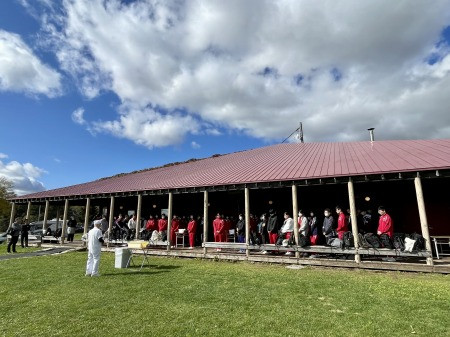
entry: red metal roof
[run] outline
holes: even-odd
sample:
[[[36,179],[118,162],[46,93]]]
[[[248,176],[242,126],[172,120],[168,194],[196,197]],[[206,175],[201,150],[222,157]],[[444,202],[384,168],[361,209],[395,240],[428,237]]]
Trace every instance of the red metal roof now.
[[[264,182],[378,174],[400,172],[450,169],[450,139],[442,140],[415,140],[366,142],[322,143],[280,144],[181,164],[113,177],[77,185],[17,197],[16,200],[23,199],[57,197],[133,191],[167,189]]]

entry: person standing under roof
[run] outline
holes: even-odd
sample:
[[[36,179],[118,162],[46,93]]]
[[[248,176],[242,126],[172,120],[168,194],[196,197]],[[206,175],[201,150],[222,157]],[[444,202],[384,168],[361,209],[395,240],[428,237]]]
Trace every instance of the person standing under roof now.
[[[344,234],[347,230],[348,232],[348,224],[346,215],[345,215],[340,206],[336,206],[336,212],[338,215],[338,223],[337,230],[338,238],[341,240],[343,240]]]
[[[293,220],[288,212],[285,212],[284,215],[284,223],[280,231],[282,236],[285,238],[283,239],[289,240],[289,239],[293,233],[294,229],[294,220]],[[292,255],[292,253],[293,252],[289,251],[284,255]]]
[[[176,246],[176,234],[178,231],[180,227],[180,219],[175,215],[174,215],[171,223],[170,240],[171,248],[175,248]]]
[[[238,219],[239,219],[236,226],[237,234],[237,238],[239,243],[245,243],[245,220],[243,216],[243,214],[239,214]],[[245,251],[244,249],[240,249],[239,253],[244,253]]]
[[[168,222],[165,214],[162,214],[161,217],[162,218],[158,220],[158,230],[161,235],[162,240],[164,241],[164,238],[167,238],[167,232]]]
[[[274,210],[270,208],[269,213],[269,217],[267,223],[267,230],[269,238],[269,243],[271,244],[275,244],[277,240],[279,227],[278,218]]]
[[[190,215],[190,220],[187,226],[187,228],[189,236],[189,245],[190,245],[189,249],[193,249],[195,245],[195,240],[197,224],[196,220],[195,220],[193,215]]]
[[[30,228],[29,220],[27,219],[26,218],[23,225],[22,223],[21,230],[21,248],[28,247],[28,236]]]
[[[216,215],[216,219],[213,221],[213,225],[214,237],[215,242],[222,242],[223,233],[224,227],[224,222],[219,213]],[[221,251],[220,247],[219,249],[218,247],[217,251]]]
[[[334,219],[329,208],[328,208],[324,210],[324,217],[322,231],[325,237],[325,242],[327,245],[330,244],[331,240],[335,235],[334,228]]]
[[[309,226],[309,221],[308,219],[302,210],[300,210],[298,214],[299,236],[300,235],[302,235],[309,238],[310,229]]]
[[[136,224],[137,224],[136,220],[136,216],[134,213],[130,219],[129,218],[128,225],[129,232],[128,236],[128,240],[133,239],[134,239],[136,232]]]
[[[316,245],[318,241],[319,233],[319,227],[317,223],[317,217],[316,217],[314,212],[312,211],[311,210],[309,219],[310,235],[311,235],[310,238],[311,245]]]
[[[88,258],[86,268],[86,272],[85,276],[91,276],[93,277],[100,276],[99,271],[100,256],[101,252],[101,247],[104,242],[102,233],[101,229],[101,220],[94,220],[94,226],[88,233]]]
[[[392,239],[393,239],[394,230],[393,226],[393,222],[391,218],[386,212],[386,211],[385,207],[381,206],[378,208],[378,212],[380,216],[379,221],[377,232],[378,235],[386,234],[387,235]]]
[[[16,254],[16,244],[17,244],[21,229],[21,224],[20,226],[21,218],[17,217],[7,232],[11,237],[11,238],[7,246],[7,253],[11,253],[11,246],[12,248],[12,252]]]
[[[107,219],[106,215],[103,215],[101,221],[102,221],[101,228],[103,235],[109,228],[109,221]]]
[[[77,222],[76,221],[72,215],[67,223],[67,231],[68,237],[67,241],[69,242],[73,242],[74,237],[76,229]]]

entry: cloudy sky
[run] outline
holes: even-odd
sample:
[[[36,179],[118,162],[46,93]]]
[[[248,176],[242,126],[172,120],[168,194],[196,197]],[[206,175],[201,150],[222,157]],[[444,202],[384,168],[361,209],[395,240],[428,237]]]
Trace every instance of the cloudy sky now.
[[[376,139],[419,139],[450,138],[450,1],[307,1],[295,0],[274,1],[252,0],[209,1],[29,0],[0,0],[0,114],[3,126],[0,135],[0,174],[13,180],[19,194],[79,183],[118,173],[184,160],[243,150],[280,142],[303,121],[306,142],[368,140],[367,127],[375,127]]]

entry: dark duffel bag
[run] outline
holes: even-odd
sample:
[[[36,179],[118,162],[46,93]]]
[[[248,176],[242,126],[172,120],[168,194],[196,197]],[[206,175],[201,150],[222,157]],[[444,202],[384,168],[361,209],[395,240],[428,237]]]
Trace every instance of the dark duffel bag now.
[[[388,235],[386,234],[381,234],[379,237],[381,244],[383,248],[393,249],[394,246],[393,245],[392,241]]]

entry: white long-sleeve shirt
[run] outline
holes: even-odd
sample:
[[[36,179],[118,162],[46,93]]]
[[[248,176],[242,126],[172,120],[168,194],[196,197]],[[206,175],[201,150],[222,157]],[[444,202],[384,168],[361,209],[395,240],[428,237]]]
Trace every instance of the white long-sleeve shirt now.
[[[294,222],[292,218],[289,218],[285,220],[283,225],[281,229],[281,232],[284,233],[289,232],[293,232],[294,228]]]
[[[136,229],[136,221],[131,218],[128,222],[128,228],[131,229]]]

